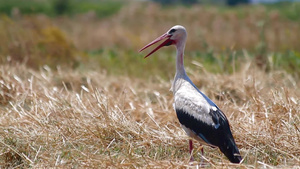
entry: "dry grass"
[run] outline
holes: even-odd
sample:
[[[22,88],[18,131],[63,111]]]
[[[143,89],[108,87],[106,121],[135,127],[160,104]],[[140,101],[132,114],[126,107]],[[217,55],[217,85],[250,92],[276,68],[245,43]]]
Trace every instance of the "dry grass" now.
[[[206,50],[207,46],[218,51],[224,51],[228,48],[238,50],[242,49],[253,50],[259,50],[264,44],[266,49],[272,51],[299,50],[300,43],[299,22],[288,20],[281,16],[279,10],[274,10],[268,11],[264,6],[250,7],[245,7],[239,10],[226,10],[223,12],[219,9],[215,7],[197,6],[193,6],[189,8],[181,7],[164,8],[152,3],[143,4],[139,3],[124,6],[120,12],[111,17],[100,20],[97,20],[95,16],[92,12],[75,18],[71,20],[63,18],[55,23],[69,34],[78,48],[87,50],[96,50],[100,48],[113,48],[117,47],[138,50],[142,44],[146,44],[154,38],[166,31],[171,27],[178,24],[183,25],[187,28],[189,36],[187,42],[187,50]]]
[[[57,64],[65,66],[80,67],[100,66],[105,69],[109,69],[108,73],[112,73],[139,76],[144,76],[140,70],[146,67],[150,68],[152,72],[160,74],[163,78],[173,76],[169,71],[175,66],[167,64],[174,57],[161,57],[143,62],[137,62],[139,56],[137,53],[138,49],[174,25],[179,24],[186,26],[189,35],[187,43],[187,63],[196,58],[200,60],[209,71],[220,72],[231,72],[231,61],[235,60],[238,69],[243,59],[243,52],[247,51],[249,55],[257,60],[257,65],[268,71],[273,70],[284,69],[298,78],[300,77],[299,66],[300,26],[297,20],[289,20],[283,17],[281,11],[276,9],[270,10],[263,6],[248,6],[241,9],[228,9],[223,11],[219,8],[202,6],[164,8],[152,3],[137,3],[124,6],[121,11],[110,17],[99,19],[95,12],[80,14],[71,18],[66,16],[51,18],[41,14],[32,16],[18,15],[11,18],[4,16],[0,16],[0,63],[12,64],[16,62],[25,63],[30,67],[37,68],[45,64],[55,68]],[[215,62],[219,62],[220,68],[213,66]],[[164,50],[169,52],[174,50],[169,48]],[[91,64],[86,64],[87,59]],[[138,64],[130,64],[133,62]]]
[[[100,20],[92,13],[71,18],[49,18],[41,15],[37,16],[14,18],[1,17],[0,26],[0,114],[0,168],[47,168],[51,167],[62,168],[180,168],[193,167],[200,163],[188,164],[189,158],[187,137],[181,128],[172,107],[172,94],[169,90],[171,85],[170,81],[174,67],[171,56],[165,57],[166,53],[161,53],[146,61],[135,51],[173,25],[181,24],[187,27],[189,34],[187,49],[187,70],[195,84],[214,101],[226,114],[230,122],[234,136],[244,159],[241,165],[233,165],[216,149],[205,147],[204,161],[211,167],[220,168],[238,167],[243,168],[300,168],[300,162],[300,87],[299,76],[289,74],[270,64],[269,72],[262,71],[247,54],[254,50],[267,50],[262,56],[272,61],[273,52],[283,52],[278,62],[285,60],[285,50],[295,52],[295,60],[285,63],[297,62],[299,47],[299,23],[287,20],[278,15],[278,11],[267,12],[263,7],[259,7],[253,12],[247,8],[239,15],[235,12],[221,12],[214,8],[204,8],[198,5],[190,8],[163,9],[153,4],[132,4],[124,8],[116,15]],[[199,63],[200,56],[194,57],[191,51],[207,51],[208,54],[213,47],[215,61],[213,64],[230,68],[238,62],[238,68],[233,67],[232,74],[213,74]],[[75,70],[65,65],[84,60],[84,50],[100,51],[97,56],[109,69],[95,68],[84,69],[98,64],[88,64]],[[111,69],[122,71],[129,69],[144,77],[111,75]],[[223,62],[223,58],[245,48],[244,52],[236,55],[245,59]],[[200,147],[196,145],[195,155],[196,161],[201,162]],[[154,76],[148,75],[158,71],[167,73]],[[54,69],[47,66],[39,67],[46,63],[58,69]],[[300,68],[294,67],[295,73]]]
[[[1,65],[0,70],[1,74],[0,109],[1,114],[0,165],[4,168],[10,168],[14,167],[25,168],[31,167],[36,168],[44,167],[81,168],[85,167],[102,168],[180,168],[189,167],[188,160],[189,160],[187,139],[176,118],[172,105],[172,95],[169,91],[170,83],[162,80],[158,77],[147,80],[134,78],[108,76],[105,72],[97,71],[79,72],[59,69],[54,71],[47,67],[37,71],[29,69],[22,65],[15,67]],[[299,82],[295,81],[291,76],[283,72],[274,72],[267,74],[258,70],[248,62],[244,65],[244,69],[231,75],[217,75],[206,72],[203,68],[198,68],[199,72],[190,72],[192,80],[222,108],[229,120],[238,146],[244,158],[241,168],[273,167],[296,168],[300,166],[300,125],[300,103]],[[209,166],[219,168],[235,167],[218,150],[205,146],[205,160]],[[199,146],[196,145],[195,155],[197,161],[201,161]]]
[[[47,64],[52,66],[57,64],[58,62],[62,65],[69,66],[75,65],[77,61],[83,59],[78,57],[80,53],[66,35],[65,33],[52,23],[51,19],[42,15],[33,17],[23,16],[19,18],[10,18],[2,14],[0,17],[0,63],[26,63],[30,67],[38,69],[41,65]]]

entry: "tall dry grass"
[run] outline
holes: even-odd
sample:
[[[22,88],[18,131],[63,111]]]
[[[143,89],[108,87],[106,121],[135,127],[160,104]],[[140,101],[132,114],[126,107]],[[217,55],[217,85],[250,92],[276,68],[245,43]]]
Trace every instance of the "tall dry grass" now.
[[[271,68],[269,73],[257,67],[258,64],[247,55],[253,50],[267,50],[269,54],[286,50],[299,52],[299,24],[282,18],[276,10],[269,12],[263,7],[256,8],[254,13],[246,7],[241,16],[235,12],[226,11],[223,13],[216,8],[192,7],[188,10],[180,7],[166,9],[153,4],[132,4],[124,8],[116,15],[100,20],[96,18],[93,12],[71,18],[64,17],[56,18],[49,18],[42,15],[16,18],[1,18],[0,23],[0,44],[1,55],[0,76],[0,154],[0,168],[72,168],[179,168],[190,167],[187,142],[188,138],[180,127],[172,106],[172,94],[169,90],[174,69],[171,57],[153,57],[144,62],[135,51],[175,24],[183,24],[189,32],[187,51],[216,51],[218,56],[215,67],[222,66],[232,67],[232,73],[213,74],[199,62],[197,57],[190,56],[187,68],[188,73],[198,87],[218,104],[228,117],[235,138],[244,159],[239,168],[266,168],[270,167],[287,168],[300,168],[300,132],[299,128],[300,114],[300,103],[299,78],[281,70]],[[90,51],[100,51],[100,57],[107,57],[108,69],[94,68],[84,69],[80,67],[76,71],[66,64],[80,60],[85,50]],[[192,166],[198,165],[201,159],[210,167],[238,167],[229,162],[217,149],[206,147],[204,157],[200,154],[200,146],[196,145],[195,155],[196,161]],[[234,63],[242,60],[222,62],[222,54],[226,52],[233,55],[236,50],[247,48],[240,56],[245,58],[237,70]],[[141,78],[108,74],[115,67],[122,71],[130,69],[150,78]],[[125,67],[118,63],[118,58],[124,58]],[[167,78],[160,75],[163,70],[168,72]],[[40,66],[51,62],[53,67]],[[147,76],[152,73],[157,73],[157,75]],[[132,62],[133,58],[138,62]]]
[[[15,67],[1,65],[0,70],[1,74],[0,109],[1,114],[0,123],[1,127],[0,134],[0,164],[1,168],[39,168],[43,167],[74,168],[177,168],[190,167],[187,137],[179,124],[172,106],[172,95],[169,89],[171,85],[169,81],[162,80],[158,77],[147,80],[126,77],[108,76],[105,72],[97,71],[72,71],[63,69],[53,70],[46,66],[38,70],[32,70],[23,65]],[[291,76],[282,71],[267,73],[261,71],[248,61],[242,70],[230,75],[218,75],[212,74],[199,67],[197,72],[188,72],[195,83],[200,89],[215,101],[228,117],[235,139],[243,157],[241,168],[266,168],[270,167],[295,168],[300,167],[300,133],[299,129],[300,115],[299,105],[300,101],[299,83]],[[210,167],[222,168],[235,167],[216,149],[205,147],[204,162]],[[200,146],[196,144],[195,154],[196,162],[192,166],[198,165],[201,160]],[[200,65],[195,60],[193,64]]]
[[[45,16],[41,15],[36,16],[32,17],[26,16],[21,16],[16,18],[12,18],[2,15],[0,18],[0,64],[17,63],[26,63],[30,67],[34,68],[38,68],[44,64],[53,65],[60,63],[60,65],[69,66],[73,66],[81,60],[83,60],[83,57],[78,57],[81,53],[77,50],[72,41],[67,37],[66,33],[57,26],[53,24],[51,19]]]
[[[152,3],[137,3],[124,6],[121,11],[110,17],[99,19],[95,12],[91,12],[71,17],[62,16],[54,18],[50,18],[41,14],[35,16],[17,15],[12,17],[0,16],[0,63],[12,64],[25,62],[29,67],[38,68],[45,64],[53,67],[57,65],[77,67],[100,67],[107,69],[109,73],[130,75],[142,77],[141,70],[146,69],[168,78],[173,76],[170,72],[173,66],[165,66],[175,57],[158,57],[147,62],[136,62],[140,56],[137,52],[142,46],[161,34],[175,24],[180,24],[186,27],[189,35],[186,48],[187,63],[198,57],[210,71],[219,72],[233,72],[230,66],[233,59],[239,69],[240,62],[244,62],[245,50],[251,58],[255,58],[258,66],[267,71],[285,69],[299,79],[300,74],[299,67],[300,50],[299,31],[300,27],[299,22],[284,18],[279,10],[270,10],[262,6],[241,7],[241,9],[230,9],[222,10],[222,8],[202,6],[164,8]],[[219,67],[212,66],[219,61]],[[171,54],[172,49],[164,49]],[[87,65],[86,61],[90,61]]]
[[[223,51],[227,49],[233,49],[238,50],[245,49],[254,51],[260,49],[261,45],[265,45],[267,50],[276,51],[294,50],[299,51],[300,42],[299,23],[294,21],[289,20],[281,16],[279,10],[267,10],[264,6],[240,7],[243,9],[221,10],[215,7],[199,6],[193,6],[189,8],[181,7],[164,8],[158,5],[151,3],[144,4],[136,3],[124,7],[120,12],[113,16],[102,20],[97,20],[93,12],[77,17],[77,22],[71,21],[66,21],[58,22],[61,27],[66,30],[80,49],[91,50],[115,47],[138,50],[144,44],[150,41],[155,37],[162,34],[161,30],[166,31],[171,27],[177,24],[183,25],[187,28],[189,36],[187,42],[187,50],[206,50],[207,46],[213,48],[218,51]]]

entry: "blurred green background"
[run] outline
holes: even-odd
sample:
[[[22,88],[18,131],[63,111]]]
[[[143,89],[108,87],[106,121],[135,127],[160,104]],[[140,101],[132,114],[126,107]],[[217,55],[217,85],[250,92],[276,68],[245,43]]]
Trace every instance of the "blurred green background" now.
[[[149,1],[127,0],[13,0],[0,0],[0,63],[13,65],[24,64],[31,68],[36,69],[46,64],[52,67],[63,66],[70,67],[74,69],[103,69],[109,74],[148,78],[150,74],[158,75],[164,78],[172,78],[175,70],[174,56],[175,52],[174,48],[164,48],[146,60],[142,57],[147,54],[147,51],[139,55],[138,50],[152,40],[169,29],[173,25],[179,24],[185,26],[188,32],[188,39],[186,49],[186,66],[194,70],[199,68],[194,61],[199,62],[206,70],[217,73],[232,73],[242,68],[246,63],[250,63],[265,72],[281,70],[288,72],[299,80],[300,72],[300,2],[256,3],[244,0],[240,1],[229,0],[223,1],[190,0],[186,1],[157,0]]]

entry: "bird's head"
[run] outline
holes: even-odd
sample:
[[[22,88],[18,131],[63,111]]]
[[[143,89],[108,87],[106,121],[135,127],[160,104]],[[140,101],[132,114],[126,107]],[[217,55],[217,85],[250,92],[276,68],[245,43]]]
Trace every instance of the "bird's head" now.
[[[186,40],[187,34],[186,30],[183,26],[179,25],[176,25],[171,28],[165,33],[145,46],[141,49],[138,51],[140,52],[149,47],[164,39],[166,39],[163,43],[158,46],[147,55],[143,58],[145,58],[149,56],[155,52],[159,49],[164,46],[176,45],[177,47],[180,45],[184,45],[184,44]]]

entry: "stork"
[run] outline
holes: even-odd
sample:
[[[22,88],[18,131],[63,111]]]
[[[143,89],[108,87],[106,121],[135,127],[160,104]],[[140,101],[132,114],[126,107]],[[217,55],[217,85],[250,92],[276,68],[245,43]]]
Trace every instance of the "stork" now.
[[[241,159],[242,159],[231,132],[228,120],[225,115],[213,101],[212,101],[195,86],[187,75],[184,66],[184,61],[183,61],[185,45],[187,37],[186,29],[182,26],[176,25],[159,37],[138,51],[140,52],[160,41],[166,39],[163,43],[159,45],[147,55],[143,58],[146,58],[162,47],[165,46],[175,45],[177,50],[176,65],[176,72],[172,87],[174,98],[174,106],[178,119],[187,135],[199,141],[203,144],[209,145],[213,147],[218,147],[223,154],[233,163],[240,163]],[[191,158],[190,160],[193,161],[192,151],[193,149],[193,143],[191,138],[189,141],[189,150]]]

